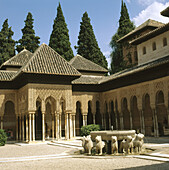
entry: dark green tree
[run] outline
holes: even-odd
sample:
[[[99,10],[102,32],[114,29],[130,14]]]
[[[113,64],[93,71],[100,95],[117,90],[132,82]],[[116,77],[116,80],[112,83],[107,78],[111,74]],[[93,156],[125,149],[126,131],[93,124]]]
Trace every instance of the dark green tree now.
[[[15,54],[15,42],[12,38],[13,34],[14,34],[12,30],[11,31],[11,27],[9,27],[8,23],[8,19],[6,19],[3,24],[2,27],[0,34],[0,64],[1,64],[6,61],[10,58],[14,56]]]
[[[122,47],[130,48],[132,47],[128,44],[130,43],[126,43],[120,44],[116,42],[120,39],[120,38],[124,36],[133,30],[135,27],[133,23],[134,22],[131,22],[128,11],[126,5],[122,0],[121,11],[121,15],[119,21],[119,26],[117,32],[114,34],[110,43],[111,49],[112,47],[112,52],[110,56],[111,56],[111,65],[110,74],[111,74],[115,73],[124,69],[132,66],[131,63],[131,59],[129,53],[128,56],[128,61],[124,60],[122,49]]]
[[[22,34],[23,32],[22,38],[16,43],[20,44],[16,46],[16,50],[19,52],[23,50],[25,48],[31,52],[33,53],[39,46],[40,40],[39,42],[40,37],[36,36],[35,37],[35,32],[33,28],[33,23],[34,19],[32,18],[32,14],[29,12],[25,21],[24,20],[25,24],[25,25],[23,29],[22,30]]]
[[[83,15],[82,20],[82,22],[80,22],[80,30],[78,38],[78,46],[75,46],[75,49],[77,49],[77,53],[86,58],[101,66],[105,68],[107,68],[107,61],[105,57],[101,51],[99,47],[96,39],[94,33],[92,26],[90,22],[90,17],[89,19],[88,15],[86,11]]]
[[[54,21],[53,28],[53,30],[51,34],[49,42],[49,46],[54,49],[54,50],[68,61],[72,58],[74,57],[73,52],[71,48],[71,44],[69,40],[69,37],[67,25],[64,18],[60,3],[57,9],[57,15]]]

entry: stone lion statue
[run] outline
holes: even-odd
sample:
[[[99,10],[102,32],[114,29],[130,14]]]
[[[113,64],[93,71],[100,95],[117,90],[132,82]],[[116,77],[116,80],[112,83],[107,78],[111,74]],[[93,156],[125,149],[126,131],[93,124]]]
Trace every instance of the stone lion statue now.
[[[84,149],[86,153],[89,153],[87,154],[91,155],[91,151],[93,147],[93,143],[91,139],[91,135],[87,135],[89,136],[85,137],[85,141],[84,148],[86,149]]]
[[[127,136],[126,140],[123,140],[120,145],[120,150],[123,154],[124,152],[125,151],[128,155],[130,149],[130,153],[133,153],[133,140],[132,136]]]
[[[87,148],[85,148],[86,142],[86,137],[84,135],[83,137],[79,139],[82,141],[83,153],[87,152],[86,151],[85,149]]]
[[[97,154],[102,155],[102,149],[104,148],[105,144],[106,143],[102,141],[101,136],[97,136],[95,140],[96,140],[96,153],[99,153]]]
[[[112,154],[117,153],[118,153],[118,144],[117,137],[116,136],[112,136],[111,139],[111,150]]]
[[[133,145],[135,149],[136,152],[141,152],[142,150],[142,148],[144,141],[143,142],[144,134],[138,133],[140,134],[136,134],[135,139],[133,141]]]

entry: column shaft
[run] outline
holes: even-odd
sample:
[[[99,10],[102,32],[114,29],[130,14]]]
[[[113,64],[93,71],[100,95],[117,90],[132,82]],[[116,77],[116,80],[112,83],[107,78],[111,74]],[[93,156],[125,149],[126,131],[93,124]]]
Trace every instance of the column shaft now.
[[[31,114],[29,112],[29,142],[33,141],[32,140],[32,136],[31,123]]]
[[[73,137],[77,136],[76,135],[76,129],[75,122],[76,118],[75,120],[75,115],[73,115]]]
[[[132,113],[130,111],[130,129],[133,129],[133,124],[132,117]]]
[[[25,137],[24,136],[24,116],[23,114],[22,121],[22,140],[23,142]]]
[[[28,115],[26,115],[26,142],[28,142],[28,128],[29,130],[28,125]]]
[[[54,114],[52,114],[52,140],[54,140]]]
[[[35,113],[33,113],[32,116],[32,136],[34,142],[35,140]]]
[[[93,114],[93,124],[96,124],[95,117],[96,114]]]
[[[72,116],[73,115],[69,114],[69,138],[71,139],[73,136],[73,131],[72,120]]]
[[[18,115],[16,115],[16,142],[18,139]]]
[[[22,140],[22,137],[21,139],[22,135],[22,116],[20,114],[19,119],[19,140]]]
[[[61,114],[59,114],[59,137],[61,138],[62,137],[62,133],[61,122]]]
[[[55,138],[58,139],[58,132],[57,125],[58,127],[57,122],[58,124],[57,118],[57,114],[55,114]]]
[[[46,114],[42,113],[42,141],[45,141],[45,115]]]

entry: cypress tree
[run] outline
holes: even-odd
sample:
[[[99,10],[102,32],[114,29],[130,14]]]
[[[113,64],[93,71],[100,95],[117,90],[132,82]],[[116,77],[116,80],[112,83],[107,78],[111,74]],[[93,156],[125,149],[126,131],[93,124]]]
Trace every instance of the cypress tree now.
[[[19,52],[23,50],[25,48],[31,52],[33,53],[39,46],[40,40],[39,42],[40,37],[36,36],[35,37],[35,32],[33,28],[33,22],[34,20],[31,13],[29,12],[25,21],[24,20],[25,24],[25,25],[23,29],[22,30],[22,34],[23,32],[22,38],[16,43],[18,43],[20,44],[16,46],[17,48],[15,49]]]
[[[88,59],[105,68],[107,68],[107,61],[105,57],[101,51],[99,47],[96,39],[94,33],[92,26],[90,22],[90,17],[89,19],[88,15],[86,11],[83,15],[82,20],[82,22],[80,22],[80,30],[78,38],[78,46],[75,46],[75,49],[77,49],[77,53]]]
[[[71,44],[69,40],[69,37],[67,25],[64,18],[60,3],[57,9],[57,15],[54,21],[53,28],[53,30],[51,34],[49,42],[49,46],[52,48],[64,58],[68,61],[72,58],[74,57],[73,52],[71,48]]]
[[[10,58],[14,56],[15,54],[15,42],[12,38],[12,37],[14,33],[11,28],[12,27],[9,27],[8,23],[8,19],[6,19],[3,24],[2,27],[0,34],[0,64],[1,64],[6,61]]]
[[[131,22],[128,11],[126,5],[122,0],[121,11],[121,15],[119,21],[119,26],[117,32],[114,34],[110,43],[111,49],[112,47],[112,52],[110,56],[111,56],[111,67],[110,74],[111,74],[115,73],[124,69],[132,66],[131,61],[130,55],[128,55],[128,62],[124,60],[122,49],[123,47],[130,48],[132,47],[128,44],[130,43],[118,44],[117,42],[120,38],[124,36],[133,30],[135,27],[133,23],[134,22]]]

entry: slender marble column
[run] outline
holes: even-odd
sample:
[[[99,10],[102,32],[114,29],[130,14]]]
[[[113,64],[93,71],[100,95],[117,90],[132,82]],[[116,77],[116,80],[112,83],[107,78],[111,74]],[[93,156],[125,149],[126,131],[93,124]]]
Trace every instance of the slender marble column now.
[[[83,126],[85,126],[85,115],[83,115]]]
[[[116,125],[116,130],[118,130],[119,129],[118,124],[117,114],[119,113],[115,112]]]
[[[65,139],[69,139],[69,124],[68,113],[66,113],[65,116]]]
[[[32,133],[33,141],[35,141],[35,113],[33,113],[32,116]]]
[[[52,114],[52,140],[54,140],[54,114]]]
[[[109,112],[108,116],[109,114],[109,129],[111,129],[111,114]]]
[[[60,139],[62,137],[62,133],[61,122],[61,114],[59,114],[59,133]]]
[[[59,114],[60,115],[58,112],[57,117],[57,136],[58,140],[60,137],[60,123],[59,125],[60,122],[59,118],[60,118]]]
[[[23,114],[22,121],[22,140],[23,142],[25,137],[24,136],[24,116]]]
[[[22,140],[22,137],[21,139],[22,135],[22,116],[20,114],[19,119],[19,140]]]
[[[31,113],[29,113],[29,142],[33,141],[32,140],[32,136],[31,123]]]
[[[77,136],[76,135],[76,131],[75,120],[75,115],[73,115],[73,137]]]
[[[96,124],[95,119],[95,115],[97,114],[93,114],[93,124]]]
[[[18,115],[16,115],[16,141],[18,141]]]
[[[42,116],[42,141],[45,141],[45,113],[43,111]]]
[[[69,114],[69,138],[71,139],[73,136],[73,131],[72,120],[72,116],[73,115]]]
[[[28,115],[26,115],[26,142],[28,142],[28,128],[29,130],[28,125]]]
[[[130,129],[133,129],[133,125],[132,116],[131,110],[129,114],[130,114]]]
[[[57,125],[58,127],[57,122],[58,124],[57,118],[57,114],[53,115],[55,116],[55,138],[57,141],[58,137],[58,132]]]

